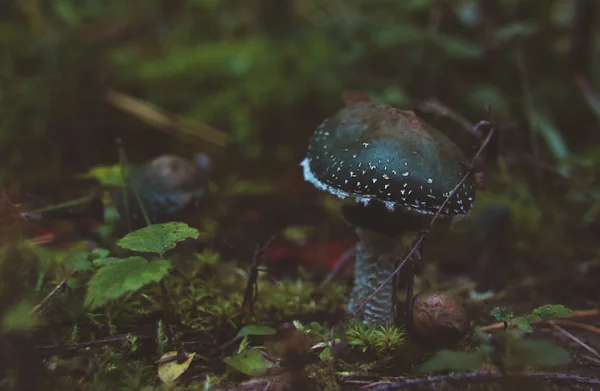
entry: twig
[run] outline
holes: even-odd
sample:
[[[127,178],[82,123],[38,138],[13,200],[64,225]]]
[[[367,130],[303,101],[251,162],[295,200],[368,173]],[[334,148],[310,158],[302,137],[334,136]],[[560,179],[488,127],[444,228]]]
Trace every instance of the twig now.
[[[559,325],[571,327],[578,328],[598,334],[600,334],[600,328],[588,324],[577,322],[561,319],[557,319],[553,321],[554,323]]]
[[[566,318],[581,317],[595,316],[600,315],[600,309],[592,309],[590,310],[576,310],[571,312]],[[481,327],[480,330],[486,332],[499,329],[504,329],[504,324],[501,322],[496,323]],[[559,319],[551,319],[560,323],[564,324],[563,321],[565,318]],[[530,323],[535,324],[546,322],[547,321],[535,321]]]
[[[145,335],[135,334],[127,334],[119,336],[101,339],[97,339],[87,342],[69,346],[63,346],[41,347],[35,348],[44,352],[49,351],[53,352],[52,354],[56,354],[54,352],[58,351],[62,350],[68,352],[73,352],[91,347],[97,346],[101,346],[118,342],[122,342],[133,336],[139,340],[145,339],[146,340],[151,339],[151,337]]]
[[[344,252],[338,259],[335,264],[332,270],[328,274],[321,286],[323,286],[331,282],[340,271],[354,258],[356,249],[353,247]]]
[[[407,261],[413,257],[413,255],[421,245],[428,232],[423,232],[418,238],[413,245],[409,253],[391,275],[370,295],[366,299],[357,309],[356,313],[360,313],[367,302],[369,302],[375,295],[381,291],[385,285],[401,271]],[[471,174],[470,170],[458,183],[446,198],[430,221],[428,226],[432,226],[438,218],[442,210],[458,190],[464,182]],[[473,163],[477,160],[491,139],[494,133],[494,129],[493,126],[472,160]]]
[[[46,212],[77,206],[84,204],[94,199],[95,195],[94,192],[83,197],[53,205],[48,206],[33,210],[27,213],[35,215],[40,215]]]
[[[31,315],[38,311],[40,307],[52,297],[57,291],[63,287],[67,280],[71,275],[71,273],[66,273],[64,277],[59,284],[58,284],[41,300],[39,304],[38,304],[30,310],[29,314]]]
[[[473,371],[475,372],[457,373],[451,373],[451,374],[421,378],[405,379],[400,382],[389,384],[376,383],[362,387],[362,389],[372,391],[388,391],[420,387],[435,383],[445,382],[474,381],[482,382],[491,381],[502,379],[530,379],[559,382],[572,382],[592,386],[600,386],[600,380],[598,379],[577,375],[556,373],[543,373],[539,372],[523,373],[517,373],[506,375],[496,371]]]
[[[581,346],[587,350],[591,353],[600,358],[600,354],[594,349],[580,339],[575,336],[552,321],[547,322],[557,330],[567,337],[574,341]]]
[[[245,290],[241,307],[242,314],[247,305],[251,314],[254,314],[254,305],[258,297],[258,276],[260,271],[265,269],[260,267],[260,263],[264,257],[264,255],[272,244],[277,235],[273,235],[262,248],[257,247],[254,253],[252,263],[250,267],[248,281]]]
[[[600,360],[594,357],[583,354],[578,355],[579,358],[584,359],[592,363],[597,366],[600,366]]]

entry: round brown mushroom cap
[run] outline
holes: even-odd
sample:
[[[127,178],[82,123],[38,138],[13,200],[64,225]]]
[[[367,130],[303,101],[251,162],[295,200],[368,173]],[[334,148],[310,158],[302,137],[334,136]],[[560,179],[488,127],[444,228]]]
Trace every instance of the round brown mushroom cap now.
[[[467,311],[452,295],[442,292],[422,292],[415,297],[413,307],[413,317],[412,322],[413,330],[418,338],[429,344],[439,346],[446,346],[454,344],[464,337],[468,330],[469,324]]]
[[[318,127],[310,142],[307,155],[303,162],[305,179],[320,189],[327,191],[341,198],[350,197],[365,204],[375,200],[385,203],[389,210],[401,209],[421,214],[435,214],[451,192],[469,171],[469,166],[461,150],[444,135],[426,123],[411,111],[398,109],[388,105],[373,103],[358,103],[342,109]],[[459,216],[468,214],[475,200],[475,185],[473,177],[469,176],[457,190],[455,194],[446,204],[440,214],[448,216]]]

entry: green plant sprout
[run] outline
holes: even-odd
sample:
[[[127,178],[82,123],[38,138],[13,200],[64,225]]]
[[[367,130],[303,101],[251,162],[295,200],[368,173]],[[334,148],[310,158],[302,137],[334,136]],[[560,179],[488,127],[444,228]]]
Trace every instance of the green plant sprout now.
[[[223,359],[224,363],[233,370],[249,376],[262,376],[273,363],[265,358],[258,347],[249,347],[249,336],[263,336],[275,334],[276,330],[268,326],[256,325],[249,325],[242,328],[231,342],[241,339],[240,344],[235,355]]]
[[[465,352],[442,350],[423,364],[420,369],[421,372],[456,371],[474,370],[487,365],[494,365],[503,370],[507,368],[527,366],[540,367],[563,365],[570,362],[569,352],[561,347],[555,346],[550,341],[525,339],[525,334],[531,332],[531,323],[539,321],[568,316],[571,311],[562,305],[544,305],[533,310],[531,314],[515,318],[512,312],[506,309],[496,308],[491,311],[491,315],[505,324],[505,329],[493,335],[489,335],[479,329],[474,330],[480,342],[479,346],[473,351]]]
[[[490,314],[499,321],[503,322],[506,328],[515,327],[524,332],[531,332],[532,330],[531,324],[537,322],[549,320],[557,318],[563,318],[567,317],[571,314],[571,310],[562,305],[543,305],[533,310],[531,314],[515,317],[512,311],[510,311],[504,308],[497,307],[491,310]]]
[[[154,253],[160,255],[158,260],[148,261],[140,255],[124,258],[105,257],[94,260],[94,265],[101,265],[89,282],[87,294],[85,300],[85,305],[92,309],[102,306],[111,301],[119,298],[129,292],[136,292],[148,284],[159,282],[168,275],[169,271],[172,266],[170,261],[163,258],[165,252],[176,247],[177,243],[190,238],[196,239],[200,233],[196,230],[183,223],[174,222],[152,225],[130,233],[117,242],[120,247],[141,253]]]
[[[353,346],[360,349],[364,353],[370,350],[379,355],[389,355],[394,353],[399,350],[401,346],[405,343],[406,337],[405,331],[395,325],[376,325],[366,326],[361,322],[353,319],[346,323],[346,327],[344,332],[345,338],[349,345]]]

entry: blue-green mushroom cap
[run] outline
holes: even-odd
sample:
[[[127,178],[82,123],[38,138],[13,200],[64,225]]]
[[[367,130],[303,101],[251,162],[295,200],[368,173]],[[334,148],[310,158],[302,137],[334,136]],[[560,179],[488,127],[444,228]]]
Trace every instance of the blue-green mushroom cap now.
[[[389,211],[403,210],[416,214],[435,214],[449,195],[470,169],[464,154],[451,140],[428,124],[411,111],[403,110],[386,105],[368,102],[355,104],[344,108],[318,126],[310,141],[306,158],[302,162],[305,179],[319,189],[326,191],[342,199],[351,198],[366,205],[375,200],[384,203]],[[466,216],[472,208],[475,198],[475,181],[470,174],[441,210],[440,215],[457,217]]]

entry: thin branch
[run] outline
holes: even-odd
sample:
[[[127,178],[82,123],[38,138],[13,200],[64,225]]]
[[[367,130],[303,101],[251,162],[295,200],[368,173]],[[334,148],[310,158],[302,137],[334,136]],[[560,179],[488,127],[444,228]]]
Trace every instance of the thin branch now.
[[[41,300],[39,304],[38,304],[30,310],[29,314],[31,315],[38,311],[40,307],[52,297],[57,291],[63,287],[67,280],[71,275],[71,273],[66,273],[64,277],[59,284],[56,285],[51,292],[50,292]]]
[[[557,330],[564,335],[570,339],[574,341],[588,351],[593,354],[597,357],[600,357],[600,355],[597,351],[587,344],[585,343],[580,339],[575,336],[552,321],[547,322]]]
[[[376,383],[362,387],[363,390],[376,391],[389,391],[403,389],[415,388],[437,383],[445,382],[445,383],[465,381],[470,381],[485,382],[503,379],[529,379],[558,382],[572,382],[590,386],[600,386],[600,380],[593,378],[570,374],[533,372],[529,373],[518,373],[506,375],[496,371],[473,371],[475,372],[457,373],[451,373],[451,374],[421,378],[405,379],[395,383],[388,384]]]
[[[364,306],[378,293],[388,284],[390,280],[400,272],[408,260],[412,258],[414,254],[421,245],[427,234],[426,232],[420,235],[412,247],[408,254],[390,276],[370,295],[367,298],[357,309],[356,313],[361,313]],[[472,173],[469,171],[458,183],[446,198],[430,221],[428,226],[432,226],[439,217],[440,213],[454,195],[466,180]],[[492,127],[484,141],[482,143],[479,149],[471,161],[475,162],[479,157],[490,141],[494,133],[494,127]]]
[[[139,340],[149,340],[153,338],[145,335],[137,334],[126,334],[117,336],[101,339],[97,339],[82,343],[74,345],[66,346],[49,346],[37,347],[36,350],[49,355],[61,354],[65,354],[70,352],[74,352],[79,350],[97,346],[102,346],[119,342],[125,342],[128,338],[133,337],[137,338]]]
[[[353,247],[344,252],[338,259],[335,263],[334,267],[332,269],[328,274],[322,284],[323,286],[331,282],[336,276],[355,256],[356,249]]]
[[[266,253],[276,238],[275,234],[261,247],[257,247],[254,253],[252,262],[249,271],[249,275],[241,306],[241,311],[242,315],[246,307],[249,307],[250,314],[254,315],[254,305],[258,297],[258,279],[259,273],[262,269],[260,265]]]
[[[600,309],[591,309],[589,310],[576,310],[571,312],[567,318],[582,317],[595,316],[600,315]],[[480,330],[484,332],[488,332],[493,330],[504,329],[504,324],[501,322],[496,323],[481,327]],[[557,323],[565,325],[562,321],[566,318],[562,318],[560,319],[550,319],[558,322]],[[536,324],[545,322],[547,321],[538,321],[534,322],[531,322],[531,324]]]
[[[567,320],[561,319],[557,319],[552,321],[558,325],[576,328],[582,329],[600,335],[600,328],[598,327],[583,323]]]

